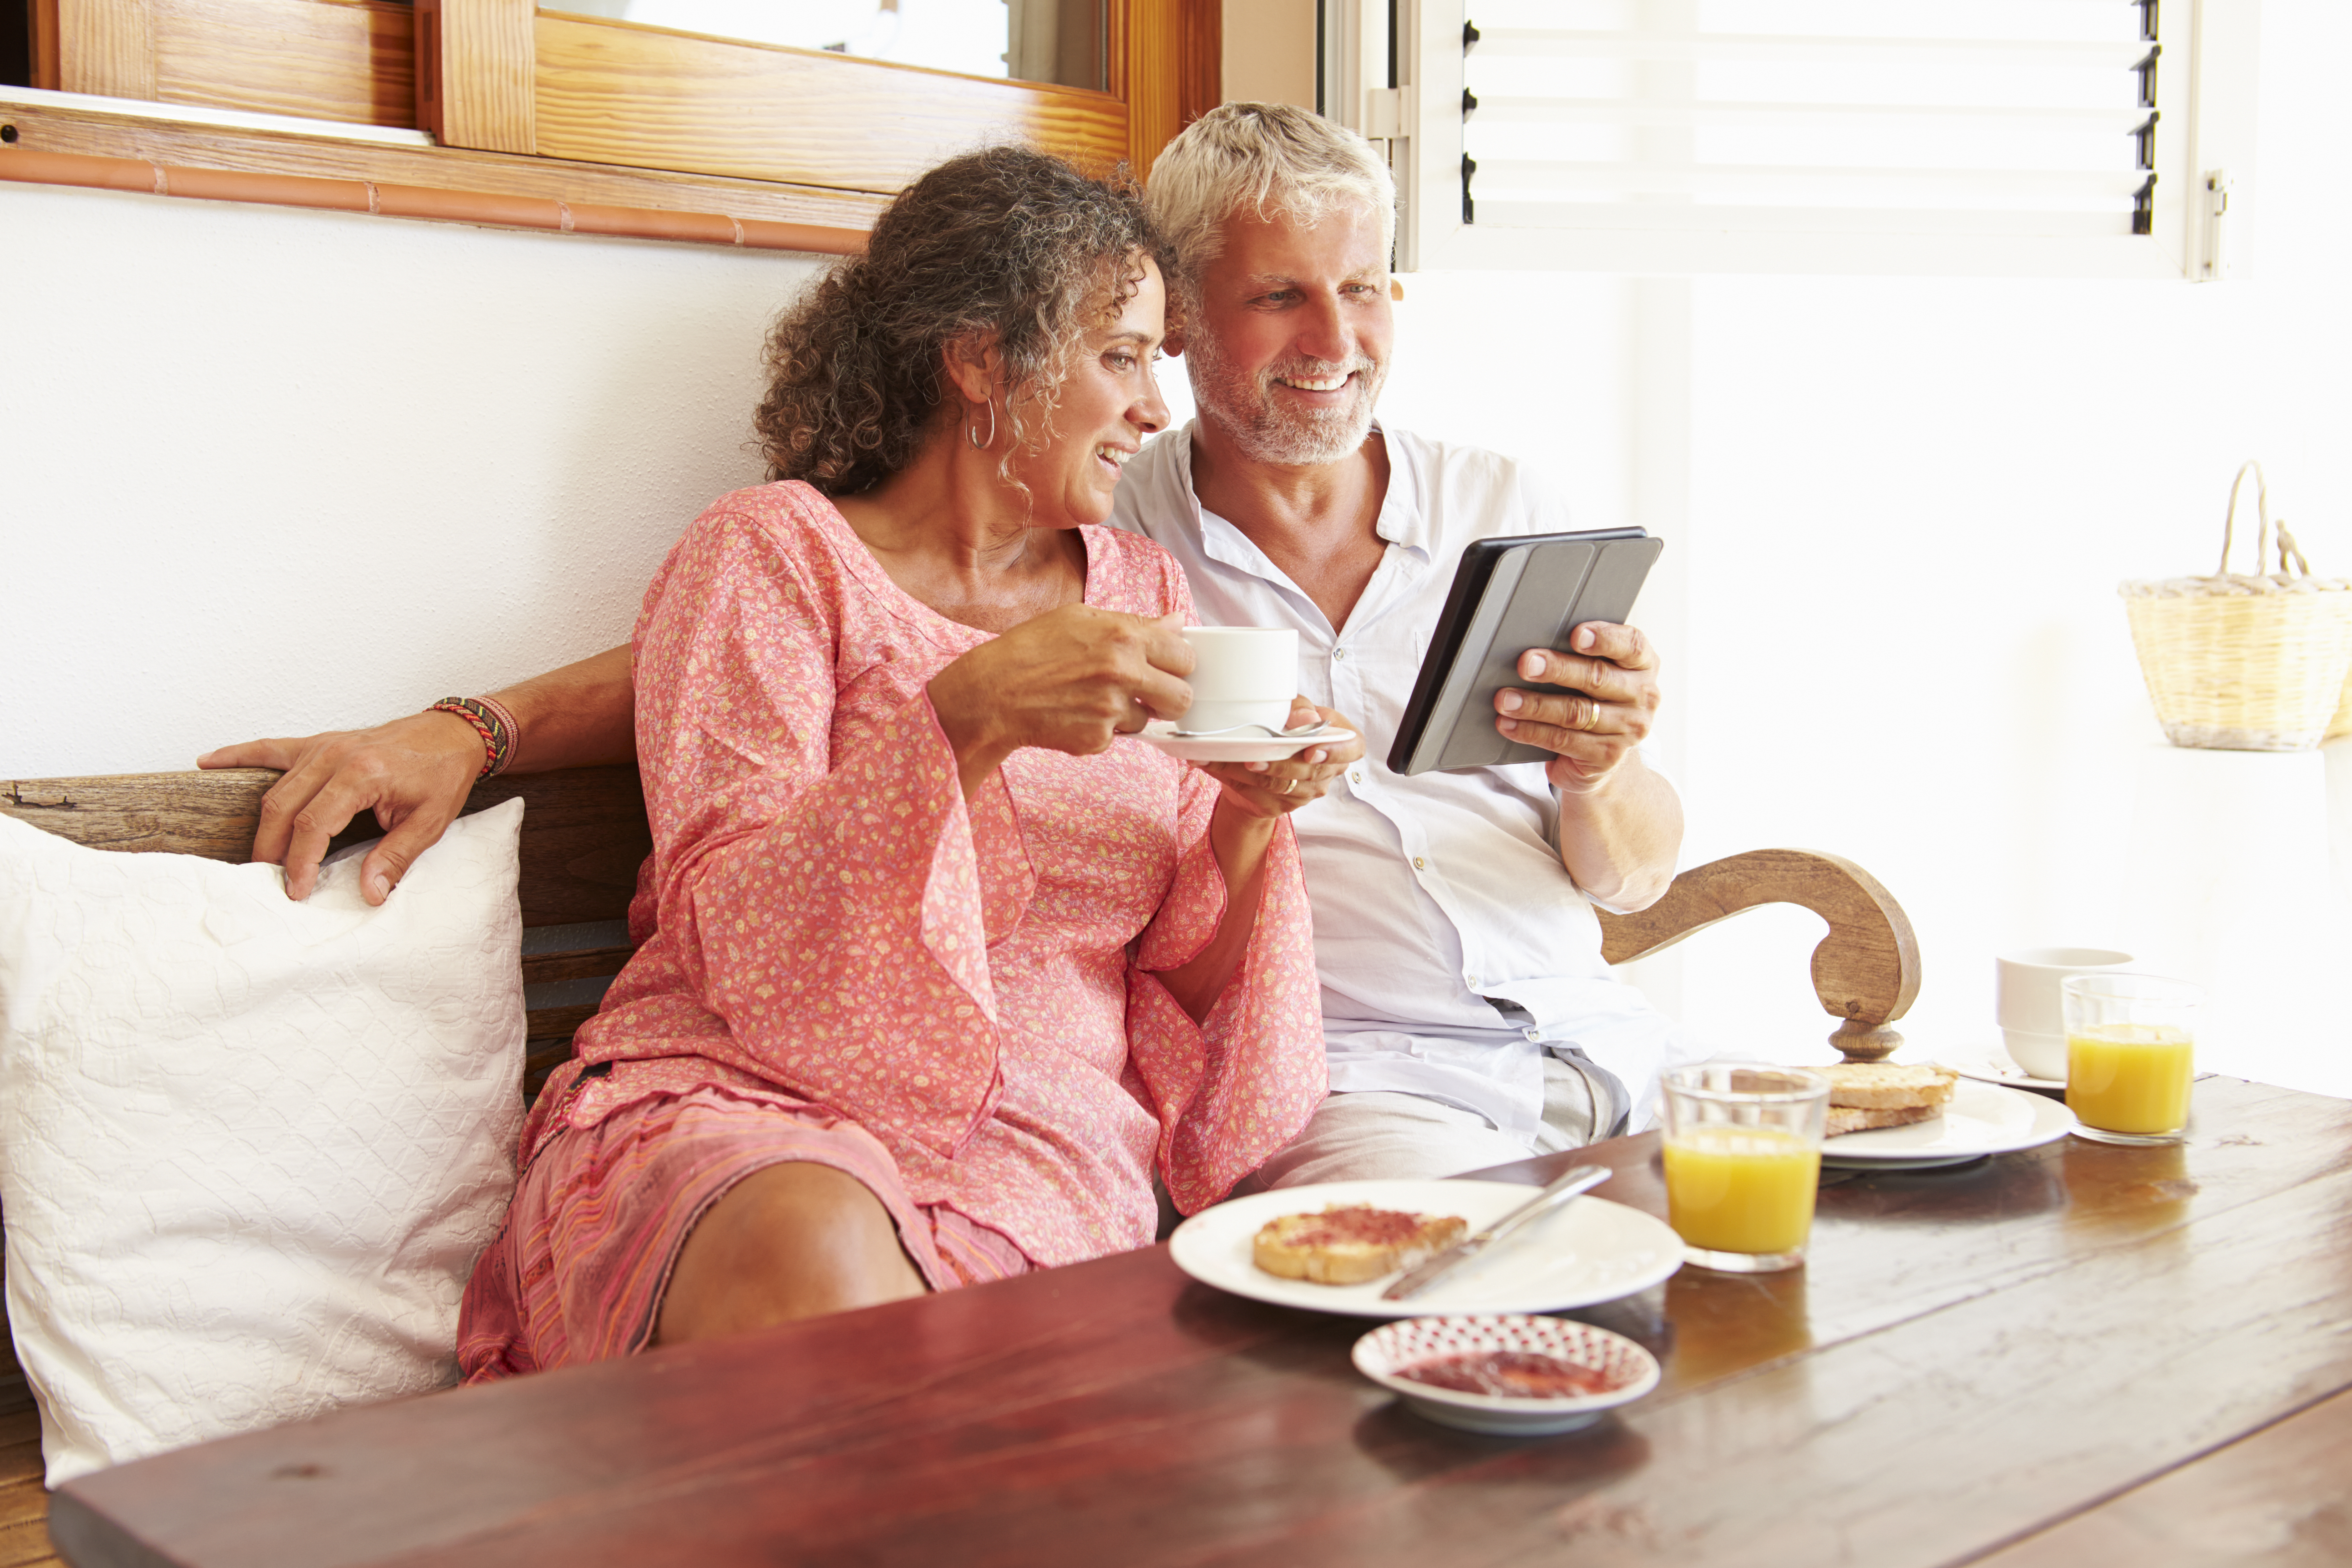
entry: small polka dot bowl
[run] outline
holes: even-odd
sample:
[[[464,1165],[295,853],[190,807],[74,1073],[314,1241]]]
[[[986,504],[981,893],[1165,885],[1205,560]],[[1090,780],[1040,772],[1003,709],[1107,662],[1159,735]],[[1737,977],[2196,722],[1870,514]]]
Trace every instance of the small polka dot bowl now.
[[[1368,1378],[1400,1395],[1410,1409],[1430,1421],[1474,1432],[1508,1436],[1537,1436],[1570,1432],[1595,1423],[1609,1410],[1643,1396],[1660,1381],[1660,1365],[1649,1352],[1627,1338],[1584,1323],[1543,1316],[1488,1315],[1403,1320],[1389,1323],[1360,1338],[1351,1352],[1354,1363]]]

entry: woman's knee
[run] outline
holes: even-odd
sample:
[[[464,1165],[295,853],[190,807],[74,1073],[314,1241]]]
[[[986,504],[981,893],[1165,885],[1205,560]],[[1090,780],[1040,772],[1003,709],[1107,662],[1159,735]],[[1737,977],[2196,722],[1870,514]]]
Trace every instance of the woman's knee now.
[[[900,1245],[894,1221],[879,1199],[857,1179],[828,1165],[799,1161],[768,1167],[738,1183],[702,1216],[684,1242],[658,1312],[655,1343],[675,1343],[732,1333],[919,1294],[927,1288]]]

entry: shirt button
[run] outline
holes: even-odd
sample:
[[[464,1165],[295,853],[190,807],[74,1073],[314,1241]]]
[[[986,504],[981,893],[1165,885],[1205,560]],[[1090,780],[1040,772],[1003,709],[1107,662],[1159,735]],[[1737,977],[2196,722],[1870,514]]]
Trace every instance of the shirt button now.
[[[1416,856],[1412,861],[1413,866],[1416,870],[1425,869],[1425,865],[1423,858]]]
[[[1350,783],[1360,785],[1362,782],[1362,775],[1360,771],[1349,773]]]
[[[1333,658],[1338,659],[1344,659],[1347,656],[1346,649],[1342,647],[1335,647],[1333,651]]]

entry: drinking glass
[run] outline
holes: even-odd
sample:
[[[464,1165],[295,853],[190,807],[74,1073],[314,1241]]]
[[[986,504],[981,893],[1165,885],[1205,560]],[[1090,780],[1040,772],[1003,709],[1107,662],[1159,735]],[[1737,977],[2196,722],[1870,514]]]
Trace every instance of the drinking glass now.
[[[1674,1070],[1664,1079],[1664,1164],[1671,1225],[1685,1243],[1685,1260],[1721,1271],[1752,1273],[1792,1268],[1802,1263],[1815,1202],[1830,1083],[1822,1074],[1798,1068],[1707,1064]]]
[[[2105,1142],[2142,1145],[2179,1142],[2188,1120],[2193,1068],[2194,1026],[2202,994],[2198,986],[2176,980],[2124,972],[2070,976],[2060,984],[2068,1044],[2067,1105],[2077,1120],[2077,1135]]]

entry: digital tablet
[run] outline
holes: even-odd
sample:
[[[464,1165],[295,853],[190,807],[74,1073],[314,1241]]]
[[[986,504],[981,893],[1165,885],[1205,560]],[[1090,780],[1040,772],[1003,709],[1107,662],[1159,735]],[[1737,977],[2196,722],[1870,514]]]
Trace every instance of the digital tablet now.
[[[1402,774],[1549,760],[1556,753],[1504,737],[1496,730],[1495,695],[1505,687],[1528,688],[1517,672],[1517,658],[1529,647],[1566,649],[1574,627],[1591,621],[1623,624],[1664,542],[1635,528],[1481,540],[1465,548],[1387,763]]]

